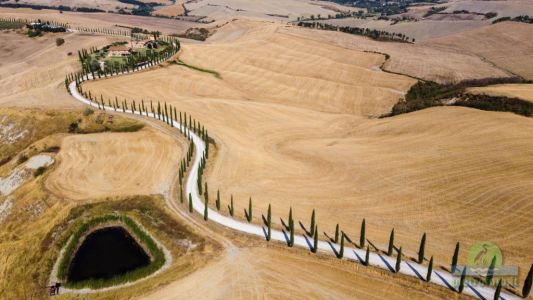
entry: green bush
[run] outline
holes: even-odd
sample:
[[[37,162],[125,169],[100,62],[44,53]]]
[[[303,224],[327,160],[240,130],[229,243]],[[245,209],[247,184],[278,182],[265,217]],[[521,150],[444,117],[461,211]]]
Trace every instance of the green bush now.
[[[64,44],[65,40],[62,38],[57,38],[56,41],[56,46],[60,46]]]
[[[21,154],[18,158],[17,160],[17,164],[20,164],[27,161],[28,159],[28,158],[25,154]]]
[[[84,117],[85,116],[88,116],[94,113],[94,110],[88,107],[86,107],[83,112]]]
[[[40,167],[39,167],[35,170],[33,175],[35,176],[33,177],[37,177],[43,174],[47,169],[46,167],[42,166]]]
[[[95,289],[107,287],[127,282],[131,282],[151,274],[163,266],[165,259],[163,251],[157,245],[149,235],[137,225],[137,223],[127,216],[115,215],[107,215],[95,218],[79,226],[72,235],[65,248],[64,253],[60,261],[57,273],[57,277],[62,280],[66,280],[65,286],[71,288],[88,288]],[[147,248],[152,259],[149,265],[131,271],[120,275],[115,276],[108,280],[98,279],[85,280],[75,283],[69,282],[67,277],[70,263],[81,237],[92,228],[98,225],[107,222],[118,222],[124,224],[135,237]]]

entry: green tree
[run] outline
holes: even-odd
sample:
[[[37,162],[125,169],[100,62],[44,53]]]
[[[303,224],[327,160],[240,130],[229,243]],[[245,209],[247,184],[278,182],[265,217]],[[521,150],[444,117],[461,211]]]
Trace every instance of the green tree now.
[[[394,247],[394,228],[393,228],[390,235],[388,248],[387,255],[390,256],[392,255]]]
[[[490,285],[492,282],[494,274],[494,270],[496,265],[496,257],[495,255],[492,259],[491,263],[487,271],[486,280],[486,285]]]
[[[460,247],[460,243],[458,242],[457,241],[456,245],[452,259],[451,270],[452,275],[454,273],[457,267],[459,253]]]
[[[318,229],[317,225],[315,225],[314,232],[313,240],[313,244],[312,253],[316,253],[318,249]]]
[[[366,253],[365,256],[365,260],[363,264],[366,266],[370,265],[369,264],[370,254],[369,245],[367,245]]]
[[[252,220],[252,199],[250,196],[249,200],[248,211],[247,213],[245,209],[245,215],[248,222],[251,222]]]
[[[193,211],[193,207],[192,196],[190,192],[189,195],[189,212],[192,213]]]
[[[309,236],[314,236],[315,224],[315,209],[313,209],[311,217],[311,221],[310,226]]]
[[[499,300],[500,298],[501,290],[502,286],[502,282],[501,278],[498,282],[498,284],[494,294],[494,298],[492,299],[496,300]]]
[[[431,256],[429,263],[426,277],[426,281],[429,282],[430,282],[432,273],[433,265],[433,256]]]
[[[524,282],[522,293],[523,297],[526,298],[528,297],[531,290],[532,285],[533,281],[533,263]]]
[[[228,204],[228,209],[231,216],[233,217],[234,215],[234,210],[233,199],[233,195],[231,195],[230,204],[229,206]]]
[[[290,223],[293,219],[292,214],[292,208],[291,206],[289,212],[289,217],[288,219],[289,225]]]
[[[217,190],[216,206],[217,210],[220,210],[221,205],[220,194],[219,190]]]
[[[366,226],[365,219],[363,219],[361,226],[360,238],[360,242],[359,244],[360,248],[363,248],[365,246],[366,236]]]
[[[294,243],[294,221],[291,219],[289,222],[290,238],[289,243],[289,247],[293,247]]]
[[[421,239],[418,255],[418,263],[423,263],[424,257],[425,247],[426,237],[426,233],[424,233]]]
[[[344,239],[345,235],[343,231],[341,234],[340,243],[340,248],[338,254],[337,252],[337,257],[338,259],[342,259],[344,254]]]
[[[335,232],[334,241],[336,243],[340,242],[339,241],[339,235],[340,233],[339,224],[336,224]]]
[[[398,253],[395,267],[395,271],[397,274],[400,270],[401,263],[402,257],[402,247],[400,247]]]
[[[207,201],[209,197],[208,196],[208,185],[206,181],[204,184],[204,197]]]
[[[208,199],[206,196],[204,206],[204,220],[207,221],[208,219]]]
[[[464,288],[464,285],[466,276],[467,268],[468,267],[464,266],[462,272],[458,289],[459,294],[460,292],[461,294]]]
[[[271,237],[271,205],[270,203],[268,207],[267,218],[267,225],[268,229],[267,236],[267,241],[270,241]]]

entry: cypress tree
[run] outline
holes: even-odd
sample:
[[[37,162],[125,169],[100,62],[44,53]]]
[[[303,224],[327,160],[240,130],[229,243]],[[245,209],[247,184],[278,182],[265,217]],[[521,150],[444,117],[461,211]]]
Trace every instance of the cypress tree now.
[[[498,284],[494,294],[494,298],[492,299],[496,300],[499,300],[500,298],[501,290],[502,286],[502,282],[501,278],[498,282]]]
[[[459,294],[460,292],[461,294],[464,288],[464,286],[466,275],[467,267],[465,265],[462,272],[458,289]]]
[[[206,196],[204,206],[204,220],[207,221],[208,219],[208,199]]]
[[[310,226],[309,236],[314,236],[315,222],[315,209],[313,209],[311,217],[311,221]]]
[[[424,259],[425,246],[426,238],[426,233],[424,233],[421,240],[418,255],[418,263],[422,263]]]
[[[205,189],[204,194],[205,199],[208,200],[208,185],[206,181],[204,184]]]
[[[391,256],[393,252],[394,244],[394,227],[391,232],[389,242],[387,254],[389,256]]]
[[[184,199],[183,198],[183,191],[180,186],[180,203],[183,203]]]
[[[228,207],[229,212],[232,217],[234,216],[234,210],[233,199],[233,195],[231,195],[230,204]]]
[[[366,236],[366,223],[364,218],[361,225],[360,239],[360,243],[359,244],[360,248],[363,248],[365,246]]]
[[[316,224],[314,228],[313,244],[312,253],[316,253],[318,249],[318,228]]]
[[[249,198],[248,213],[246,215],[247,221],[250,222],[252,221],[252,199],[251,197]]]
[[[289,224],[290,234],[289,247],[293,247],[294,243],[294,222],[291,218],[291,220]]]
[[[533,263],[524,282],[522,292],[523,297],[526,298],[528,297],[531,290],[532,285],[533,281]]]
[[[431,256],[429,263],[426,277],[426,281],[429,282],[430,282],[432,273],[433,265],[433,256]]]
[[[338,260],[343,258],[344,250],[344,232],[341,233],[340,249],[337,255]]]
[[[486,279],[486,285],[490,285],[492,282],[493,277],[494,273],[494,271],[496,263],[496,257],[495,255],[492,259],[491,263],[488,269]]]
[[[220,210],[221,203],[220,200],[220,193],[218,189],[217,191],[216,206],[217,210]]]
[[[289,226],[290,224],[293,220],[292,213],[292,206],[291,206],[289,212],[289,216],[288,218]]]
[[[336,227],[335,231],[335,235],[334,242],[337,243],[339,242],[339,224],[337,224]]]
[[[401,263],[402,257],[402,248],[401,246],[398,252],[395,268],[395,272],[398,273],[400,270]]]
[[[193,206],[191,193],[189,193],[189,212],[192,213],[193,211]]]
[[[452,259],[451,272],[452,274],[455,273],[456,267],[457,267],[459,251],[460,249],[460,245],[458,241],[456,244],[456,245]]]
[[[267,237],[267,241],[270,241],[271,237],[271,205],[270,203],[268,207],[267,218],[267,224],[268,230]]]
[[[369,256],[370,254],[369,245],[367,245],[366,253],[365,256],[365,260],[363,264],[366,266],[370,265],[369,264],[369,258],[370,260]]]

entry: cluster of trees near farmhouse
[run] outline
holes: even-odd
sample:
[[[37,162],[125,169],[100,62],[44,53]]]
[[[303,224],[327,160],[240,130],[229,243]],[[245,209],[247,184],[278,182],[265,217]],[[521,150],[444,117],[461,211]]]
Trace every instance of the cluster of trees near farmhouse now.
[[[315,28],[324,30],[335,31],[340,31],[346,33],[365,36],[375,40],[387,41],[408,42],[415,42],[415,38],[411,38],[401,33],[394,33],[380,30],[365,28],[346,26],[338,26],[325,23],[315,22],[298,22],[297,25],[308,28]]]
[[[94,57],[95,54],[104,55],[109,47],[99,50],[97,48],[93,47],[89,49],[82,49],[78,51],[78,57],[84,74],[92,74],[93,78],[97,78],[106,77],[115,74],[131,72],[136,70],[144,65],[152,66],[165,60],[172,56],[179,51],[180,45],[177,39],[170,37],[165,37],[164,40],[158,41],[164,48],[159,51],[147,51],[143,54],[140,53],[131,55],[124,58],[126,63],[120,63],[117,61],[111,64],[105,64],[105,68],[102,70],[100,63],[96,57]],[[73,81],[71,77],[69,81]]]
[[[179,112],[179,118],[176,107],[158,102],[156,107],[150,100],[150,110],[153,117],[163,121],[174,128],[174,122],[179,122],[179,130],[189,140],[189,147],[186,155],[180,163],[179,172],[179,196],[181,204],[185,203],[185,198],[183,194],[183,181],[196,151],[191,135],[191,131],[197,134],[203,141],[205,145],[205,150],[202,155],[198,171],[197,186],[200,195],[204,197],[204,210],[203,217],[205,221],[209,221],[209,194],[208,183],[202,180],[209,156],[209,145],[213,142],[204,126],[199,122],[186,113]],[[370,265],[370,245],[375,251],[380,252],[379,248],[372,243],[366,236],[366,220],[363,219],[360,228],[359,243],[357,244],[351,240],[349,236],[336,225],[334,236],[330,237],[325,233],[330,242],[338,245],[338,250],[332,246],[337,258],[342,259],[344,255],[345,243],[350,243],[361,249],[366,249],[365,258],[361,259],[361,263],[366,266]],[[119,105],[117,97],[113,103],[108,98],[108,107],[112,107],[115,111],[120,108],[125,112],[129,109],[133,114],[148,115],[148,107],[142,99],[140,104],[133,101],[129,103],[125,100]],[[451,274],[461,273],[458,289],[450,288],[461,294],[464,290],[467,274],[467,266],[460,267],[458,263],[460,247],[459,241],[455,247],[451,263]],[[396,273],[400,271],[403,254],[402,247],[395,246],[395,232],[393,228],[390,234],[386,255],[391,257],[396,253],[395,267],[390,270]],[[315,254],[318,250],[319,233],[315,210],[313,209],[308,230],[301,224],[307,236],[312,237],[313,243],[310,247],[310,251]],[[292,206],[288,214],[287,222],[281,219],[282,227],[286,237],[287,246],[293,247],[295,239],[295,230]],[[83,91],[80,82],[90,78],[82,73],[77,77],[69,77],[69,80],[76,80],[78,91],[92,101],[96,102],[99,108],[105,110],[105,103],[102,95],[99,100],[88,92]],[[263,223],[266,227],[265,234],[266,241],[270,241],[272,237],[272,209],[269,203],[266,217],[262,216]],[[487,285],[494,284],[494,273],[496,261],[494,257],[485,276],[476,279]],[[527,298],[531,291],[533,276],[533,265],[532,265],[522,287],[522,297]],[[424,232],[421,238],[416,262],[422,264],[426,260],[425,249],[427,236]],[[250,197],[248,203],[248,208],[243,210],[247,222],[253,222],[253,211],[252,198]],[[429,282],[433,273],[434,259],[430,257],[427,269],[428,270],[425,281]],[[217,211],[222,210],[220,191],[217,190],[215,205]],[[499,279],[493,299],[499,299],[503,283]],[[228,212],[231,217],[235,217],[235,210],[233,202],[233,196],[231,196]],[[189,212],[194,213],[192,196],[189,192],[187,204]]]

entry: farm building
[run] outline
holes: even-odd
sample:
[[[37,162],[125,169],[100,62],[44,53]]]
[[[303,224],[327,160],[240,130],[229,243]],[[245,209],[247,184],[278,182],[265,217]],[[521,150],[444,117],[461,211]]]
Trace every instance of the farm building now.
[[[131,55],[131,48],[130,48],[126,46],[120,45],[118,46],[111,46],[109,49],[109,56],[127,56]]]

